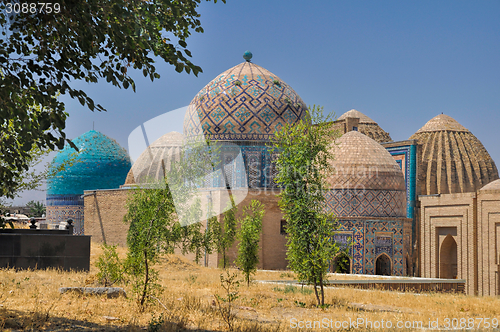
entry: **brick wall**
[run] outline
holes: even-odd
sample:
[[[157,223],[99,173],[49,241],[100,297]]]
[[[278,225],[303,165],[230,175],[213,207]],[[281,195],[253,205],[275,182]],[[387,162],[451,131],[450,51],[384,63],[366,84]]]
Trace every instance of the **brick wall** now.
[[[476,253],[477,249],[476,238],[476,193],[467,193],[463,194],[451,194],[436,196],[419,196],[421,208],[420,213],[420,277],[435,278],[451,277],[445,271],[455,262],[450,260],[450,249],[449,244],[455,241],[456,245],[456,279],[466,279],[466,293],[471,294],[476,294],[477,284]],[[453,240],[449,240],[448,234]]]
[[[478,294],[494,296],[500,295],[499,278],[500,256],[500,190],[484,192],[478,191],[477,208],[478,223],[477,227],[478,259]]]
[[[108,190],[86,191],[84,200],[85,208],[85,234],[92,236],[93,242],[100,243],[117,244],[121,246],[126,246],[126,238],[129,224],[124,223],[123,219],[126,213],[126,202],[132,191],[124,188],[117,190]],[[247,191],[233,190],[233,195],[240,198],[241,202],[238,206],[237,218],[241,218],[243,214],[243,207],[249,205],[252,199],[257,199],[265,205],[265,213],[263,221],[263,231],[261,236],[259,269],[286,269],[286,237],[280,233],[282,214],[278,206],[278,199],[276,195],[279,191],[252,189]],[[219,205],[221,209],[226,208],[228,201],[228,196],[223,193],[227,191],[214,190],[211,192],[207,190],[203,193],[212,195],[213,203]],[[232,265],[237,255],[237,242],[228,251],[228,260]],[[208,266],[216,266],[221,258],[216,254],[208,255]],[[194,254],[186,254],[187,259],[194,260]],[[178,249],[175,253],[182,254]],[[204,264],[204,257],[200,263]]]

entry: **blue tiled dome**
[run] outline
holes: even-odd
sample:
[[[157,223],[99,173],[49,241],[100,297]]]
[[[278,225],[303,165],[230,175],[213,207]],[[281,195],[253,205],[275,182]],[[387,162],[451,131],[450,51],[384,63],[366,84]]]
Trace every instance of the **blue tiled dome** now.
[[[68,145],[54,157],[50,167],[55,170],[62,164],[69,163],[64,170],[47,180],[47,197],[54,195],[82,195],[84,190],[101,189],[110,189],[117,188],[124,182],[131,165],[130,159],[126,150],[119,145],[116,141],[97,131],[91,130],[74,139],[73,142],[79,149],[79,153]]]
[[[204,87],[193,99],[188,109],[184,122],[184,136],[189,137],[204,134],[206,139],[227,140],[236,140],[267,141],[286,123],[292,124],[297,122],[306,115],[307,106],[296,92],[278,77],[264,68],[250,62],[246,61],[222,73]]]

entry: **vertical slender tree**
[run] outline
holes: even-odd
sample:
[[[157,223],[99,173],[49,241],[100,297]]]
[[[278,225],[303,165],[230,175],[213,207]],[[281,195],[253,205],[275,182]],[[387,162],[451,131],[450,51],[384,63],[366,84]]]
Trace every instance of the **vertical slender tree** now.
[[[248,287],[250,282],[250,275],[255,273],[256,271],[259,260],[258,254],[261,231],[262,231],[262,220],[265,212],[264,209],[264,205],[257,200],[252,200],[249,206],[244,208],[244,215],[241,221],[241,226],[238,235],[239,244],[238,247],[238,256],[236,262],[237,266],[243,271]]]
[[[326,174],[332,172],[331,163],[333,156],[329,146],[338,136],[337,131],[333,129],[328,117],[323,117],[322,108],[314,106],[308,111],[308,116],[294,125],[285,125],[275,136],[272,151],[278,153],[276,164],[278,171],[276,181],[282,188],[279,205],[287,222],[287,256],[290,268],[297,274],[299,279],[313,284],[318,305],[324,305],[324,284],[330,261],[339,249],[333,240],[336,223],[333,216],[325,212],[324,198],[325,180]]]
[[[215,248],[216,246],[217,253],[222,255],[221,265],[225,269],[227,265],[227,250],[234,244],[236,237],[236,218],[237,206],[236,206],[232,195],[230,195],[230,200],[228,204],[228,207],[223,217],[223,225],[217,219],[211,226],[213,234],[214,242]]]

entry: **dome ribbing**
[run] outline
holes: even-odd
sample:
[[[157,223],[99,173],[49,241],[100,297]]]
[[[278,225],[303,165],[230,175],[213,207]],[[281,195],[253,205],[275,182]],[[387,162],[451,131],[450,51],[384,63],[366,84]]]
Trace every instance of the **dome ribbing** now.
[[[419,175],[420,194],[425,195],[456,193],[475,192],[492,181],[498,179],[498,170],[493,160],[481,142],[468,130],[450,116],[440,114],[429,121],[409,139],[417,139],[422,146]]]
[[[128,173],[125,181],[125,185],[142,184],[163,180],[166,171],[170,168],[171,162],[179,160],[183,144],[183,135],[177,132],[172,132],[164,135],[152,143],[139,157],[134,163],[132,167]]]

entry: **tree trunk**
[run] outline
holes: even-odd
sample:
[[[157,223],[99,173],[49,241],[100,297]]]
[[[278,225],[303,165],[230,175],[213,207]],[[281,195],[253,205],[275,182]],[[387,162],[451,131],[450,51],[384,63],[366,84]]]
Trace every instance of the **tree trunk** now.
[[[323,307],[324,303],[324,290],[323,279],[321,275],[320,277],[320,281],[321,297],[321,304]]]
[[[319,307],[320,304],[320,300],[317,288],[317,283],[315,279],[314,284],[314,288],[315,294],[317,301]]]
[[[223,251],[223,269],[226,269],[226,248],[224,248]]]
[[[145,279],[144,286],[140,303],[141,307],[143,307],[147,293],[147,289],[149,280],[149,273],[148,262],[147,251],[145,248],[144,252],[145,260]]]

